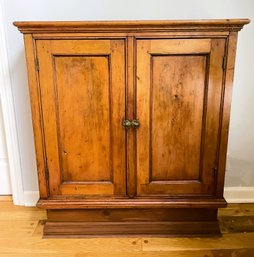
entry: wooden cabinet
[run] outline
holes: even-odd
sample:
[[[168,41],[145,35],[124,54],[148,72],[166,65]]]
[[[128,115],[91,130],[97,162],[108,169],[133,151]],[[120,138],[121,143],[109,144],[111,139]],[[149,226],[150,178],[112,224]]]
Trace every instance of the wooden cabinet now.
[[[47,209],[48,217],[44,230],[44,237],[67,237],[103,235],[147,235],[220,234],[217,218],[217,209],[226,205],[223,195],[223,189],[230,106],[237,33],[249,20],[236,20],[95,22],[18,22],[14,23],[24,35],[27,60],[40,192],[38,206]]]

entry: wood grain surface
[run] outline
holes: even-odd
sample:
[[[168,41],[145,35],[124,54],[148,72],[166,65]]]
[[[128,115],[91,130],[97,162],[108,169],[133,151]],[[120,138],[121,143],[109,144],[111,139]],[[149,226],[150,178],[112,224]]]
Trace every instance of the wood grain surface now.
[[[131,32],[144,31],[179,31],[190,30],[194,31],[211,30],[223,31],[224,30],[239,31],[244,25],[249,23],[251,21],[248,19],[217,19],[212,20],[165,20],[143,21],[80,21],[76,22],[71,21],[67,22],[62,21],[46,22],[14,22],[14,25],[23,33],[59,32],[60,31],[65,32],[69,32],[74,30],[77,32],[102,31],[106,32],[127,31]]]
[[[225,39],[198,39],[162,40],[137,40],[137,112],[141,125],[137,133],[137,181],[138,195],[153,195],[157,194],[166,195],[182,195],[215,194],[215,177],[214,172],[217,166],[217,159],[219,124],[223,77],[223,59],[225,55]]]
[[[120,40],[106,40],[96,41],[90,40],[84,41],[66,40],[61,42],[55,41],[37,41],[37,47],[40,69],[40,88],[42,96],[43,122],[45,130],[47,162],[49,173],[50,195],[114,195],[125,195],[126,174],[125,150],[125,132],[121,124],[125,111],[125,105],[124,92],[125,88],[124,73],[124,42]]]

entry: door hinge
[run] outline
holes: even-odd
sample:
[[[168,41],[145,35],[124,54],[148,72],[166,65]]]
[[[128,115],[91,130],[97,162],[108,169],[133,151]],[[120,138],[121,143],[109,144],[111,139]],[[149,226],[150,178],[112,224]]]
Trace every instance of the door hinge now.
[[[213,169],[214,173],[214,177],[216,178],[218,173],[218,169],[217,165],[213,167],[215,168]]]
[[[35,67],[38,72],[40,68],[39,65],[39,61],[37,57],[35,60]]]
[[[224,71],[226,68],[226,63],[227,59],[225,55],[223,58],[222,67]]]
[[[46,165],[45,170],[45,175],[47,182],[49,179],[49,172],[48,165]]]

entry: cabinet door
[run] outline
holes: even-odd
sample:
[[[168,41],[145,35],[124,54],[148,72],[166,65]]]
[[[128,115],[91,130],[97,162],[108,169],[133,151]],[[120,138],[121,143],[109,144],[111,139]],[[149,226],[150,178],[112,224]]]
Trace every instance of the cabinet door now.
[[[225,39],[172,39],[144,40],[140,39],[137,43],[137,78],[136,87],[137,117],[140,122],[140,127],[137,131],[137,195],[141,196],[148,195],[214,195],[216,187],[216,179],[218,144],[220,121],[221,100],[223,88],[223,60],[225,48]]]
[[[42,124],[44,130],[45,146],[49,176],[49,187],[51,196],[102,196],[122,196],[126,194],[126,171],[125,148],[125,131],[122,127],[122,120],[125,114],[125,56],[125,44],[123,40],[38,40],[36,44],[39,63],[39,76],[42,112],[43,119]]]

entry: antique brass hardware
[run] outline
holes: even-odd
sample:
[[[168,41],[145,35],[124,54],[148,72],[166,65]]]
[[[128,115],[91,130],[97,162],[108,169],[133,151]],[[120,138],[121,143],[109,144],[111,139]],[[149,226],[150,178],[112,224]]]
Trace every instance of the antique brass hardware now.
[[[129,120],[123,120],[123,124],[122,125],[126,128],[131,128],[132,126],[132,122]]]
[[[138,120],[134,119],[132,122],[132,127],[137,129],[139,126],[140,125]]]
[[[140,125],[138,120],[134,119],[135,120],[123,120],[123,121],[122,125],[126,128],[128,129],[131,128],[135,128],[135,129],[139,127],[139,125]]]

